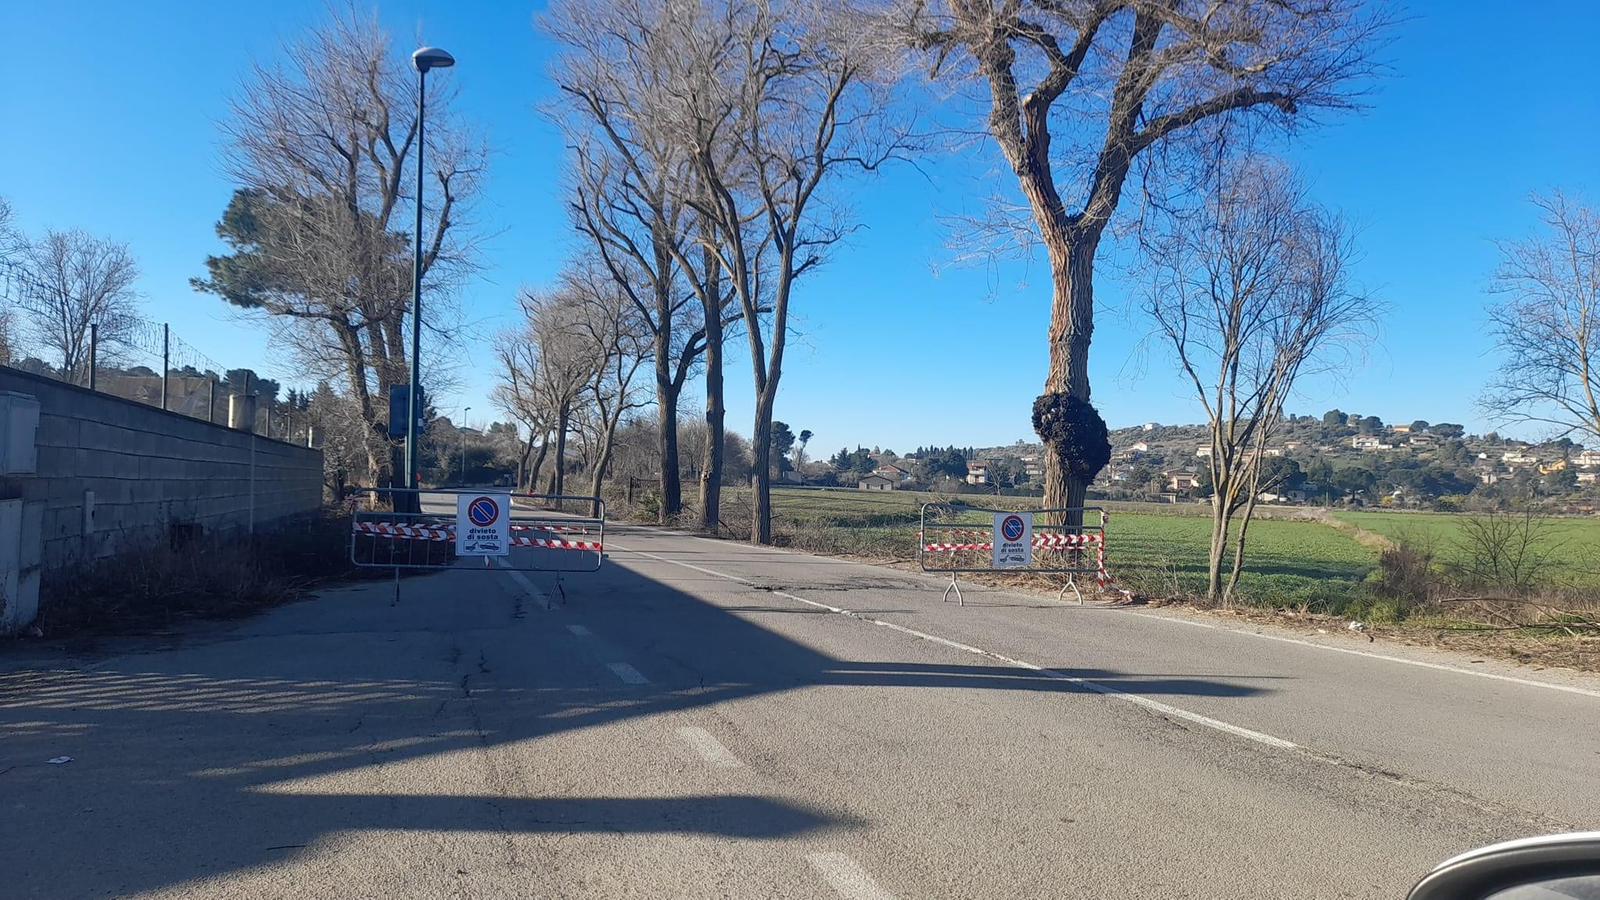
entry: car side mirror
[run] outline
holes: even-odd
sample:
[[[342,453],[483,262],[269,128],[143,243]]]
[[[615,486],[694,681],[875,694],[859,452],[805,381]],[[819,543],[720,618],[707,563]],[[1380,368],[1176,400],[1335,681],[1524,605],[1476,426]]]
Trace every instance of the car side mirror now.
[[[1440,864],[1414,887],[1407,900],[1600,900],[1600,832],[1585,832],[1529,838],[1491,845],[1456,856]]]

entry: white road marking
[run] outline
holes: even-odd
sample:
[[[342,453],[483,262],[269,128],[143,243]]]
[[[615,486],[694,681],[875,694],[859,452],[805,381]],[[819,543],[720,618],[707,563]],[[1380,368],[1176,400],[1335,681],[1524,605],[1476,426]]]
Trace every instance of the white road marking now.
[[[1127,610],[1127,614],[1163,622],[1220,631],[1267,640],[1298,645],[1314,649],[1376,659],[1389,662],[1583,696],[1600,698],[1600,690],[1464,668],[1445,664],[1405,658],[1356,648],[1342,647],[1291,637],[1239,629],[1172,616]],[[747,584],[755,584],[747,579],[660,557],[641,551],[629,551],[712,575]],[[788,551],[766,551],[785,554]],[[699,540],[715,540],[698,536]],[[1027,595],[1012,595],[1036,599]],[[844,613],[831,607],[825,608]]]
[[[676,730],[677,735],[684,741],[706,762],[717,768],[737,768],[743,764],[719,741],[707,730],[697,727],[681,727]]]
[[[622,662],[613,662],[606,665],[624,683],[637,685],[650,683],[649,679],[628,663]]]
[[[1176,617],[1130,611],[1133,616],[1175,624],[1180,624],[1307,647],[1314,649],[1371,658],[1390,662],[1544,689],[1600,698],[1600,690],[1590,689],[1489,672],[1472,670],[1444,664],[1405,658],[1354,648],[1340,647],[1292,637],[1250,631]]]
[[[864,869],[852,858],[846,854],[838,852],[819,852],[807,854],[807,859],[839,896],[851,900],[895,900],[894,895],[880,887]]]
[[[1292,750],[1298,746],[1285,739],[1216,719],[1087,679],[1069,675],[1025,661],[838,607],[780,591],[771,591],[773,595],[863,621],[949,648],[981,656],[1038,673],[1046,677],[1079,685],[1090,691],[1131,703],[1172,718],[1179,719],[1279,749]],[[642,556],[741,583],[754,584],[747,579],[723,573],[642,551],[632,551]]]
[[[586,626],[575,624],[570,624],[566,627],[572,634],[578,637],[587,637],[593,634]]]
[[[551,605],[546,594],[520,571],[508,569],[503,570],[534,599],[543,603],[548,609]],[[496,557],[487,557],[496,568],[500,568],[501,564]]]

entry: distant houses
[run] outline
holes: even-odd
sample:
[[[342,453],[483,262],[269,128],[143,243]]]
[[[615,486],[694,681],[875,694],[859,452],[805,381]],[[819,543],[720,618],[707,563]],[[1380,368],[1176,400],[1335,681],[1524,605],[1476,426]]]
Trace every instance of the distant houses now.
[[[911,479],[912,473],[907,469],[895,464],[886,464],[878,466],[871,474],[891,479],[897,483],[906,481]]]
[[[900,480],[892,477],[875,472],[862,477],[859,481],[857,486],[859,490],[890,491],[896,490]]]
[[[1042,481],[1045,473],[1044,463],[1040,457],[1033,455],[1026,455],[1021,458],[1024,474],[1030,481]]]
[[[966,480],[967,484],[978,485],[987,484],[989,480],[989,471],[992,464],[987,460],[972,460],[968,462]]]

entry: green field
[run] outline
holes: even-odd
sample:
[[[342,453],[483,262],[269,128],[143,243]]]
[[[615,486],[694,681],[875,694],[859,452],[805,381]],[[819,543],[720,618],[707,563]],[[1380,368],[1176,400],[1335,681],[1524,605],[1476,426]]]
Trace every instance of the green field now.
[[[902,559],[915,559],[920,504],[946,498],[908,492],[867,493],[850,491],[780,489],[774,489],[775,535],[780,542],[823,552],[853,553]],[[1320,522],[1259,519],[1252,524],[1246,572],[1240,588],[1251,598],[1266,603],[1300,603],[1344,592],[1363,579],[1376,563],[1375,553],[1344,532]],[[1193,513],[1204,508],[1166,507],[1156,504],[1113,504],[1110,509],[1107,544],[1110,569],[1119,580],[1143,591],[1170,593],[1175,578],[1181,591],[1203,589],[1210,519]],[[1036,498],[968,496],[960,498],[975,506],[1014,509],[1037,507]],[[733,492],[729,498],[733,506],[748,502],[744,492]],[[738,515],[738,510],[727,508],[723,516]]]
[[[1432,549],[1438,560],[1447,564],[1457,560],[1468,550],[1461,525],[1468,515],[1439,513],[1341,511],[1333,514],[1339,520],[1396,541],[1407,540]],[[1577,585],[1600,585],[1600,518],[1548,518],[1538,526],[1540,539],[1556,546],[1557,550],[1551,563],[1550,577],[1560,582]]]

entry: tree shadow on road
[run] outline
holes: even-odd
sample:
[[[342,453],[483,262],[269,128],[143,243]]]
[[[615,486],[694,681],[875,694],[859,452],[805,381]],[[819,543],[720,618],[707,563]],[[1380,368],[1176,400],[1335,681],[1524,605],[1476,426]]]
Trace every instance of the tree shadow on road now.
[[[682,834],[746,840],[783,840],[862,825],[847,812],[747,792],[573,796],[541,768],[541,742],[583,736],[592,730],[794,689],[845,686],[1075,693],[1090,690],[1079,683],[1016,667],[832,658],[718,606],[614,564],[586,579],[567,578],[568,606],[518,617],[517,586],[502,573],[454,572],[408,581],[404,602],[394,607],[389,585],[368,585],[274,612],[225,634],[209,633],[178,649],[115,656],[83,665],[36,667],[0,675],[0,787],[4,788],[9,837],[0,846],[12,896],[82,896],[152,890],[284,862],[293,851],[338,834],[379,830],[529,834]],[[1263,690],[1234,679],[1128,674],[1102,669],[1062,669],[1061,674],[1141,695],[1246,696]],[[485,791],[466,761],[487,748],[521,755],[520,777]],[[650,681],[624,685],[606,664],[625,658]],[[575,637],[564,625],[587,622],[592,638]],[[437,788],[461,771],[459,790]]]

